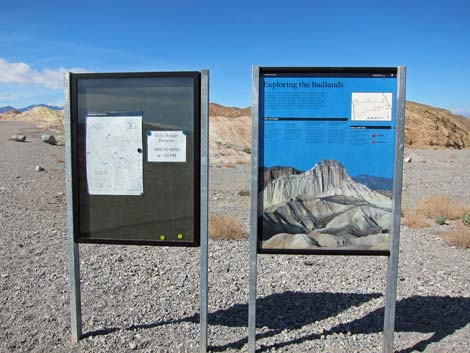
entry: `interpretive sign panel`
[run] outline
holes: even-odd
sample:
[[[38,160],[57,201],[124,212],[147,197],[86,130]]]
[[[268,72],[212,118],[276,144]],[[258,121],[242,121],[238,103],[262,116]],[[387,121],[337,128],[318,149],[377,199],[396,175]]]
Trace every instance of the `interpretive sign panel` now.
[[[299,253],[375,254],[386,255],[390,254],[391,238],[396,138],[398,129],[396,116],[397,88],[397,68],[260,68],[259,79],[259,104],[258,203],[258,252]]]
[[[76,74],[71,74],[71,115],[74,191],[74,238],[76,242],[127,244],[198,246],[200,233],[200,72],[177,72],[173,73]]]

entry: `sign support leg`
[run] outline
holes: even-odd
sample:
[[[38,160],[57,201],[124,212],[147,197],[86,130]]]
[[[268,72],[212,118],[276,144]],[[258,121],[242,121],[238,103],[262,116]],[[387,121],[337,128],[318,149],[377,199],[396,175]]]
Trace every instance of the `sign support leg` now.
[[[200,266],[200,353],[206,353],[208,345],[208,138],[209,92],[209,70],[202,70],[201,73],[201,189],[201,210],[200,229],[201,233]]]
[[[70,304],[71,318],[71,326],[72,340],[77,343],[82,335],[81,304],[80,273],[79,244],[74,242],[74,228],[73,205],[72,174],[72,146],[70,106],[70,73],[64,74],[64,116],[65,138],[66,183],[66,192],[67,204],[66,208],[67,226],[67,243],[68,259],[69,281]]]
[[[391,234],[391,241],[390,254],[388,258],[387,273],[387,282],[385,302],[384,329],[384,340],[383,353],[393,353],[393,346],[395,323],[398,269],[400,230],[401,199],[402,193],[403,164],[404,142],[404,133],[406,82],[406,67],[398,67],[397,74],[397,109],[396,113],[397,125],[395,144],[394,178],[393,193],[393,200]]]
[[[252,233],[250,241],[250,273],[249,296],[249,306],[248,329],[248,353],[255,353],[256,345],[256,303],[257,271],[257,254],[256,237],[256,233]]]
[[[251,164],[252,168],[251,173],[251,213],[250,236],[250,272],[249,295],[248,310],[249,308],[248,321],[248,353],[255,353],[256,347],[256,299],[257,295],[256,291],[257,287],[257,236],[258,214],[258,172],[259,126],[259,79],[260,71],[259,66],[253,66],[252,73],[252,157]]]
[[[393,353],[393,340],[394,336],[395,316],[397,286],[398,259],[398,256],[392,253],[388,258],[387,275],[387,284],[385,302],[384,332],[384,346],[383,353]]]
[[[72,340],[77,343],[81,338],[82,334],[81,305],[80,271],[79,245],[73,242],[68,241],[69,274],[70,309],[71,311],[71,326]]]

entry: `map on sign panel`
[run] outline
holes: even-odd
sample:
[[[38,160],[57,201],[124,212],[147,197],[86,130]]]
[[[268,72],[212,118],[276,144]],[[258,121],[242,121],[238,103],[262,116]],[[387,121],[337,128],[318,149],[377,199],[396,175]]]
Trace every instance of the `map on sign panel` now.
[[[143,168],[142,145],[142,116],[88,116],[86,127],[86,164],[88,191],[90,195],[143,195]]]
[[[356,121],[392,121],[392,93],[387,93],[379,92],[381,93],[369,92],[352,92],[351,116],[351,120]]]

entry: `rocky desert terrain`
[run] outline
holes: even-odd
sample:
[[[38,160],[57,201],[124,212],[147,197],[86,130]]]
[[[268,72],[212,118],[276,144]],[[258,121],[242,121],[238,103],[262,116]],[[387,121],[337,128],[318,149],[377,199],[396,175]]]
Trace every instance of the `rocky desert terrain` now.
[[[61,116],[45,121],[30,113],[29,118],[13,115],[0,121],[0,352],[197,352],[199,339],[199,249],[131,246],[80,245],[84,339],[74,344],[70,336],[65,210],[64,147],[40,142],[41,133],[60,126]],[[380,352],[382,347],[383,313],[386,265],[386,257],[300,256],[263,255],[258,257],[258,292],[257,343],[259,352]],[[402,226],[401,233],[395,348],[400,353],[423,352],[470,352],[470,250],[449,244],[439,236],[455,228],[460,220],[451,220],[440,226],[429,219],[427,226],[418,228]],[[248,305],[248,239],[209,240],[209,343],[211,352],[246,352]],[[227,215],[239,220],[244,232],[248,234],[249,216],[249,144],[250,138],[249,111],[213,106],[211,121],[210,214]],[[470,204],[470,152],[465,138],[465,121],[460,126],[450,117],[454,125],[446,124],[457,136],[440,137],[428,145],[425,131],[415,136],[423,136],[422,145],[414,141],[405,154],[412,160],[404,165],[403,205],[411,209],[426,196],[445,195],[462,204]],[[14,134],[26,135],[26,143],[7,140]],[[421,128],[408,124],[410,131]]]

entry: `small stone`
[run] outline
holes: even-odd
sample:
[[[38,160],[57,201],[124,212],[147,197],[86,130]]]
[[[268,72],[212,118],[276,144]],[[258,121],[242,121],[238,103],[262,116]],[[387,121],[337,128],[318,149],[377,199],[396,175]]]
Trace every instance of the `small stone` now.
[[[250,191],[247,189],[243,189],[237,192],[238,197],[239,196],[250,196]]]
[[[35,167],[35,171],[40,172],[45,171],[45,170],[41,165],[40,167],[39,165]]]
[[[408,156],[409,157],[405,157],[404,160],[405,163],[410,163],[412,161],[412,157]]]
[[[131,342],[130,344],[129,342],[129,347],[131,350],[135,350],[137,348],[137,344],[133,342]]]
[[[49,144],[54,145],[56,144],[56,139],[54,135],[47,134],[43,134],[41,137],[41,141]]]
[[[26,140],[26,136],[24,135],[14,135],[9,139],[17,142],[25,142]]]

